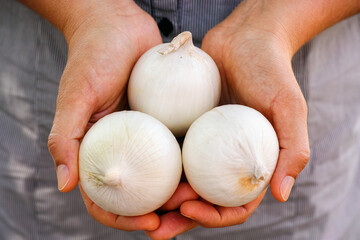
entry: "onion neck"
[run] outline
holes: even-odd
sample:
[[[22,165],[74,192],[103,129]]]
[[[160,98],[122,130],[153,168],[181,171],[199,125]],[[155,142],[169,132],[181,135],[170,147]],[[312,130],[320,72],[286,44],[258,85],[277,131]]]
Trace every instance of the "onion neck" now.
[[[160,54],[165,55],[174,52],[180,48],[183,47],[193,46],[192,37],[192,36],[191,32],[187,31],[181,33],[177,36],[166,46],[158,51]]]

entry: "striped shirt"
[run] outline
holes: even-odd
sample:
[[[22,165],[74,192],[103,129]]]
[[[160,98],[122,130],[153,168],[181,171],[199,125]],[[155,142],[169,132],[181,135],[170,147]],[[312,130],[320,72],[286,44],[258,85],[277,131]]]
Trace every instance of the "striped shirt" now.
[[[298,177],[289,200],[285,203],[276,202],[269,191],[259,206],[246,223],[232,227],[209,229],[198,227],[174,238],[178,240],[244,239],[289,240],[307,239],[322,240],[360,240],[360,221],[356,219],[360,214],[360,116],[360,14],[339,23],[323,32],[300,49],[293,58],[293,70],[307,102],[309,111],[308,122],[311,153],[309,164]],[[44,19],[14,0],[1,0],[0,5],[0,239],[47,239],[148,239],[143,232],[127,232],[115,230],[99,224],[88,215],[78,189],[68,194],[62,194],[58,191],[54,165],[47,148],[47,138],[50,131],[55,110],[59,81],[67,59],[67,45],[61,33]],[[167,42],[180,32],[187,30],[193,32],[194,42],[199,47],[206,32],[228,16],[240,1],[234,0],[139,0],[135,2],[156,20],[162,33],[163,41]]]

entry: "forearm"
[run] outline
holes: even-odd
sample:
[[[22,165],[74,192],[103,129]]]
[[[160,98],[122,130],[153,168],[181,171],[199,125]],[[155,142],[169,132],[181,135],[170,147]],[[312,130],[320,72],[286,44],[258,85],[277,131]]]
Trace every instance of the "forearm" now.
[[[289,47],[290,54],[293,54],[304,44],[322,31],[342,20],[360,12],[360,0],[330,0],[326,1],[310,0],[301,1],[297,0],[245,0],[234,11],[229,18],[238,23],[245,23],[252,27],[259,28],[262,30],[268,31],[276,35],[287,43]]]
[[[95,16],[105,17],[111,12],[117,12],[113,9],[118,9],[118,13],[125,11],[129,11],[134,4],[127,4],[134,2],[131,0],[123,0],[119,1],[113,0],[106,1],[106,3],[102,1],[86,0],[78,0],[74,1],[70,0],[20,0],[18,1],[22,3],[46,19],[60,30],[65,36],[68,39],[79,26],[85,21]]]
[[[283,1],[275,1],[279,6],[274,9],[274,14],[280,16],[280,20],[284,23],[284,27],[290,37],[293,53],[304,44],[322,31],[338,22],[355,14],[360,11],[360,0],[330,0],[326,1],[310,0],[305,1],[291,0],[293,1],[285,0]]]
[[[67,23],[75,21],[74,16],[77,11],[79,14],[79,8],[81,8],[81,1],[59,0],[60,1],[44,0],[18,0],[22,3],[46,19],[50,22],[65,34],[70,30]],[[80,19],[80,14],[78,16]]]

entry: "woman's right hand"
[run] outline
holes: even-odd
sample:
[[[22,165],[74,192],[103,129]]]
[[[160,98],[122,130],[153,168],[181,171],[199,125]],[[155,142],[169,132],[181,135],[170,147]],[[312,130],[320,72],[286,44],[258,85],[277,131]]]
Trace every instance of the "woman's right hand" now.
[[[160,34],[156,23],[152,17],[142,10],[133,1],[124,0],[120,1],[107,1],[106,3],[94,1],[79,9],[76,16],[69,16],[63,30],[69,47],[67,63],[60,82],[55,116],[48,143],[49,149],[56,166],[59,190],[63,192],[69,192],[77,186],[79,177],[78,172],[78,157],[80,142],[91,125],[104,116],[114,111],[124,109],[126,105],[126,86],[133,66],[139,57],[148,49],[162,42]],[[89,214],[95,219],[104,225],[123,230],[153,230],[159,227],[160,219],[158,215],[153,212],[140,217],[123,217],[105,211],[96,205],[82,192],[83,198]]]
[[[97,8],[91,7],[89,13],[82,15],[81,21],[68,22],[70,28],[64,28],[64,33],[69,45],[69,51],[68,60],[60,84],[56,112],[48,144],[50,152],[57,168],[58,184],[59,191],[66,192],[73,190],[78,183],[78,155],[80,142],[91,125],[104,116],[117,110],[123,110],[126,105],[126,86],[132,69],[135,63],[144,52],[155,45],[162,43],[161,37],[156,23],[152,17],[142,10],[133,1],[124,0],[120,1],[107,1],[107,5],[99,2],[93,4],[101,4]],[[164,206],[161,216],[154,212],[141,216],[129,217],[117,215],[103,210],[87,197],[80,187],[81,193],[88,212],[95,220],[107,226],[125,231],[142,230],[150,231],[158,230],[152,233],[152,238],[170,238],[196,226],[194,222],[180,214],[179,207],[184,201],[197,199],[197,195],[187,183],[181,183],[172,197]]]

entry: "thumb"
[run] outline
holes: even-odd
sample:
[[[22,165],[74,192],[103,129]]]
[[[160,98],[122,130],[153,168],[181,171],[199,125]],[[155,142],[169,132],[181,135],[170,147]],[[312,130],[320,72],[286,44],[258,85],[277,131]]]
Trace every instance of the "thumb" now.
[[[287,200],[297,177],[306,165],[309,159],[310,152],[309,147],[307,127],[307,109],[305,101],[302,94],[297,94],[298,97],[292,98],[287,97],[285,102],[278,102],[276,107],[273,108],[273,123],[279,139],[280,151],[277,165],[271,181],[271,190],[274,197],[276,200],[283,202]]]
[[[57,106],[52,128],[48,140],[48,147],[56,166],[56,170],[58,182],[58,189],[62,192],[68,192],[74,189],[78,182],[78,157],[80,142],[86,131],[88,123],[92,113],[95,100],[88,86],[84,85],[84,81],[76,81],[66,76],[65,71],[59,87],[59,93],[57,101]]]

